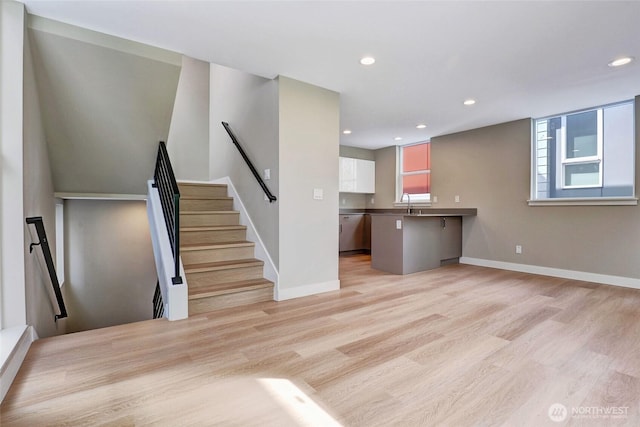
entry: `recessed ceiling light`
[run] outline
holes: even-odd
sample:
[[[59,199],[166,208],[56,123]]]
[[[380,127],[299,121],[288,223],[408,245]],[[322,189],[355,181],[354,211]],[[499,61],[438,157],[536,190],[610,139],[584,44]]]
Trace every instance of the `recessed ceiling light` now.
[[[399,141],[403,139],[404,138],[397,136],[399,137],[395,137],[394,139],[395,141]]]
[[[463,104],[467,106],[473,105],[477,102],[473,99],[468,99],[464,101]]]
[[[426,128],[426,125],[424,124],[419,124],[415,127],[418,129],[422,129]]]
[[[634,60],[634,58],[632,57],[622,57],[609,62],[608,65],[610,67],[617,67],[622,66],[628,64]]]
[[[361,64],[364,65],[371,65],[375,63],[375,58],[371,57],[367,56],[369,57],[363,57],[360,61]]]
[[[344,129],[346,130],[343,130],[343,134],[347,135],[352,133],[352,131],[348,129]]]

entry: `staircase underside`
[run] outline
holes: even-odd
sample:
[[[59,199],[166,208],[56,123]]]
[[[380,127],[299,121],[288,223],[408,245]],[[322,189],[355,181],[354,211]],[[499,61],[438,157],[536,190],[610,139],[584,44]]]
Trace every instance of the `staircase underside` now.
[[[233,198],[227,196],[227,186],[218,184],[204,184],[180,183],[181,201],[180,224],[181,255],[189,288],[189,315],[209,312],[221,309],[260,302],[273,300],[273,283],[263,277],[263,261],[254,258],[255,244],[246,240],[246,226],[239,225],[239,212],[233,210]]]

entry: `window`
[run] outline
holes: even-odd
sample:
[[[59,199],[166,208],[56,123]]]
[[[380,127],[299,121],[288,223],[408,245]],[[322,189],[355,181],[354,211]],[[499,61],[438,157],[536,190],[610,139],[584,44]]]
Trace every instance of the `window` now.
[[[431,181],[430,166],[430,142],[423,142],[417,144],[402,146],[398,147],[399,170],[398,179],[398,192],[397,199],[400,203],[403,194],[408,193],[411,198],[411,202],[430,202]]]
[[[635,197],[634,179],[635,171],[634,101],[625,101],[620,103],[534,120],[533,129],[532,201],[539,201],[565,199],[630,199]]]

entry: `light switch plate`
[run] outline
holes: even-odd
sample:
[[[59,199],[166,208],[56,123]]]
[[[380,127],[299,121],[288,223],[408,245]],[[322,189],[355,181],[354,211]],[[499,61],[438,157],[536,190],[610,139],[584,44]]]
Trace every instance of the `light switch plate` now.
[[[396,228],[397,230],[401,230],[402,228],[402,220],[396,220]]]
[[[455,203],[459,203],[460,201],[460,197],[459,195],[455,195],[455,199],[454,197]]]
[[[314,188],[313,191],[313,199],[316,200],[323,200],[323,189],[319,188]]]
[[[270,169],[264,169],[264,179],[266,180],[270,180]]]

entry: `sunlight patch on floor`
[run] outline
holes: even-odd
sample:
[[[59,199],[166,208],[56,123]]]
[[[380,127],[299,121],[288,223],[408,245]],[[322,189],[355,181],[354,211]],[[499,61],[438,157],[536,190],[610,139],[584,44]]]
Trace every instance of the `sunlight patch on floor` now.
[[[327,427],[331,426],[340,427],[343,426],[333,418],[295,385],[290,381],[286,379],[268,378],[261,378],[257,380],[288,413],[300,426],[322,426]]]

